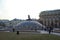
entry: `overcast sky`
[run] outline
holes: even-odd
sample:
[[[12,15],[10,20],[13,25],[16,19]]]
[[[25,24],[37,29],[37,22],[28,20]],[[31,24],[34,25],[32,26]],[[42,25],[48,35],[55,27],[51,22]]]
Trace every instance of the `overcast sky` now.
[[[20,19],[27,19],[27,17],[28,13],[31,17],[32,18],[38,19],[39,18],[39,14],[41,11],[50,10],[60,9],[60,0],[0,0],[0,19],[9,19],[10,20],[15,18]]]

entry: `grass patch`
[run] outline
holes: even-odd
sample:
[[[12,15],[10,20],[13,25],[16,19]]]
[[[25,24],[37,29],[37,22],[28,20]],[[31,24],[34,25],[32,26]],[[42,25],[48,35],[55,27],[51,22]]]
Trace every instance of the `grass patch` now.
[[[43,34],[33,34],[29,33],[31,34],[27,33],[21,33],[18,35],[15,34],[17,33],[7,32],[0,32],[0,40],[60,40],[60,36],[55,35]]]

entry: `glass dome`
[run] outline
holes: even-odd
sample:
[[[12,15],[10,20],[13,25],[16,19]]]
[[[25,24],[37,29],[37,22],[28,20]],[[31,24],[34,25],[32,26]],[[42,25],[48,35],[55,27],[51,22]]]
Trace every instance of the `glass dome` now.
[[[42,29],[42,24],[38,23],[40,22],[34,21],[24,21],[20,23],[15,26],[16,30],[35,30],[36,29],[37,30]]]

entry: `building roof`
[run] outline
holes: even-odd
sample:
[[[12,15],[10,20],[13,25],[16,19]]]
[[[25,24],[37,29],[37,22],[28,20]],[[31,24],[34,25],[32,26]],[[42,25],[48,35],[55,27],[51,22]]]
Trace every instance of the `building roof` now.
[[[40,15],[40,16],[45,15],[60,15],[60,10],[50,10],[48,11],[42,11]]]

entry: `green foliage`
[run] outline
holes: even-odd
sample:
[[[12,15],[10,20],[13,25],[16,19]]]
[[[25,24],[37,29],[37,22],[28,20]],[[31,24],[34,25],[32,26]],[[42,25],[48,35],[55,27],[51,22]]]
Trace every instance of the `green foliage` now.
[[[25,33],[20,33],[18,36],[16,33],[6,32],[0,32],[0,40],[60,40],[60,36],[53,35],[45,34],[37,34]]]

